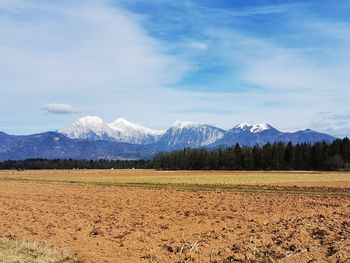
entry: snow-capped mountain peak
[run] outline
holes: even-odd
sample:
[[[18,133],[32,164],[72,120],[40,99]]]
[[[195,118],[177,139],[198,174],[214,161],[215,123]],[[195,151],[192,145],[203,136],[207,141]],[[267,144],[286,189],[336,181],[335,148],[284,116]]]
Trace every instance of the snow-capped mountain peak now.
[[[140,128],[142,126],[139,124],[137,124],[130,122],[123,118],[118,118],[110,124],[108,125],[111,127],[119,130],[136,129]]]
[[[273,127],[268,124],[256,124],[252,126],[250,130],[253,133],[263,132],[262,131],[273,129],[271,128]]]
[[[174,122],[172,126],[171,127],[171,128],[178,129],[182,129],[186,127],[193,127],[201,125],[198,123],[193,122],[189,121],[185,121],[177,120],[178,121]]]
[[[90,126],[95,127],[100,126],[104,124],[102,119],[100,117],[96,116],[87,116],[79,119],[75,122],[74,121],[73,125]]]
[[[121,142],[125,142],[137,144],[147,144],[155,142],[158,138],[164,132],[149,129],[138,124],[133,123],[121,118],[116,119],[113,123],[109,124],[105,123],[102,119],[96,116],[88,116],[81,118],[74,122],[69,126],[64,128],[57,131],[61,133],[72,139],[80,139],[103,140],[108,140]]]
[[[310,129],[306,129],[302,131],[306,132],[316,132],[314,130]]]
[[[114,137],[114,132],[102,119],[97,116],[87,116],[81,118],[74,122],[69,126],[57,131],[61,133],[72,139],[104,139],[108,137]]]
[[[210,125],[197,123],[188,121],[176,121],[160,138],[158,142],[161,144],[171,148],[178,149],[189,147],[200,147],[208,145],[223,137],[225,132],[225,131],[219,128]]]
[[[239,124],[235,126],[234,126],[232,130],[237,131],[241,130],[246,131],[250,131],[252,133],[256,133],[261,132],[267,130],[273,129],[273,127],[268,124],[257,124],[251,125],[245,122]]]
[[[163,131],[155,130],[147,128],[143,126],[139,123],[134,123],[130,122],[123,118],[119,118],[110,124],[109,125],[111,128],[116,129],[123,132],[135,133],[151,135],[160,135],[164,133]]]
[[[244,122],[242,123],[241,123],[235,126],[234,129],[238,129],[247,130],[251,129],[253,126],[245,122]]]
[[[139,123],[133,123],[123,118],[120,117],[118,118],[109,125],[111,125],[115,124],[116,125],[122,125],[126,126],[135,127],[141,126],[141,124]]]

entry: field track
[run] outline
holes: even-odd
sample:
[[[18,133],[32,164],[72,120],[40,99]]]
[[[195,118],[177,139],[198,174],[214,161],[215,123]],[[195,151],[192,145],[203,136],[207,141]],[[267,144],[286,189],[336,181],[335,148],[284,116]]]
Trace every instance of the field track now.
[[[233,262],[237,260],[244,262],[349,262],[350,258],[350,177],[350,173],[299,173],[205,172],[174,172],[134,171],[29,171],[23,172],[1,171],[0,177],[0,236],[23,240],[30,240],[72,253],[87,262]]]

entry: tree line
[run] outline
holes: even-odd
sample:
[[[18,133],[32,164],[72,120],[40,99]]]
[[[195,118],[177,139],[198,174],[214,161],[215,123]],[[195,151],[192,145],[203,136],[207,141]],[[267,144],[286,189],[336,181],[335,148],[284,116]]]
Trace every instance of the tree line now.
[[[31,159],[20,161],[5,161],[0,163],[0,169],[16,169],[20,170],[33,169],[138,169],[184,170],[350,170],[350,140],[347,138],[334,140],[332,143],[320,142],[313,144],[297,144],[277,142],[272,144],[269,143],[262,146],[257,145],[252,147],[236,145],[228,148],[209,149],[205,148],[194,149],[188,148],[181,150],[160,153],[150,160],[74,160],[70,159],[64,160],[58,159],[54,160],[38,159]]]
[[[272,144],[269,143],[262,146],[257,145],[252,147],[241,147],[238,143],[234,147],[209,150],[204,148],[198,149],[185,149],[168,153],[160,153],[155,157],[154,162],[159,169],[184,170],[333,170],[350,169],[350,140],[346,138],[336,140],[331,143],[319,142],[312,145],[306,143],[294,145],[290,142],[286,144],[281,142],[277,142]]]
[[[152,168],[150,161],[140,160],[84,160],[62,159],[56,159],[52,160],[44,159],[26,159],[28,160],[12,161],[5,161],[0,163],[0,170],[35,170],[72,169],[133,169],[131,168],[139,169],[143,169]]]

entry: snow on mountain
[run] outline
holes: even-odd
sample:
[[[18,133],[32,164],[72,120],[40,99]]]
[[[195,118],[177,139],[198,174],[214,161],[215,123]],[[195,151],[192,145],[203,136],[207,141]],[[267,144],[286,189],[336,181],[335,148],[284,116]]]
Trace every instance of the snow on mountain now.
[[[250,130],[252,133],[256,133],[261,132],[263,131],[272,129],[273,127],[267,124],[255,124],[257,125],[253,125]]]
[[[257,124],[251,125],[247,123],[243,122],[233,127],[231,130],[241,130],[248,131],[248,130],[253,133],[256,133],[261,132],[267,130],[274,129],[273,127],[268,124]]]
[[[294,143],[307,142],[311,143],[324,140],[331,141],[333,137],[310,130],[301,131],[293,133],[283,133],[268,124],[257,124],[251,125],[247,123],[241,123],[226,131],[222,129],[209,125],[186,121],[177,121],[165,132],[150,129],[145,127],[140,124],[130,122],[122,118],[119,118],[109,124],[105,123],[102,119],[96,116],[87,116],[77,120],[69,126],[58,131],[63,134],[72,139],[99,140],[104,140],[118,142],[125,142],[133,144],[140,144],[144,145],[148,144],[153,145],[159,150],[171,150],[189,147],[193,148],[210,146],[209,147],[231,146],[237,143],[241,145],[261,145],[278,141],[286,142],[291,141]]]
[[[243,122],[244,123],[241,123],[233,127],[235,128],[232,129],[235,129],[248,130],[252,128],[253,126],[247,123]]]
[[[160,136],[160,135],[164,133],[163,131],[154,130],[144,127],[140,124],[138,124],[132,123],[122,118],[118,118],[113,122],[109,125],[109,127],[121,133],[121,135],[119,139],[121,141],[132,143],[141,144],[149,144],[155,142]]]
[[[303,143],[303,142],[314,143],[320,141],[331,141],[335,139],[335,138],[326,134],[322,134],[311,130],[300,131],[292,133],[285,133],[278,130],[268,124],[260,124],[250,125],[246,123],[242,123],[235,126],[231,129],[227,131],[223,137],[209,146],[212,147],[227,147],[237,144],[250,146],[259,145],[263,145],[267,143],[272,143],[280,141],[282,142]]]
[[[159,139],[158,144],[166,148],[177,149],[188,147],[192,147],[192,148],[205,146],[213,143],[224,136],[225,131],[219,128],[209,125],[205,124],[201,124],[187,121],[176,121]]]
[[[213,143],[210,147],[225,147],[234,145],[237,143],[241,145],[254,145],[258,144],[262,145],[266,143],[271,142],[278,141],[282,133],[274,128],[268,124],[257,124],[251,125],[246,123],[242,123],[235,126],[231,129],[226,132],[225,136]]]
[[[63,134],[72,139],[80,139],[101,140],[113,140],[120,136],[120,132],[113,129],[100,118],[96,116],[87,116],[81,118],[74,122],[69,126],[58,130],[58,132]]]
[[[175,122],[174,123],[171,127],[171,128],[176,129],[182,129],[186,127],[186,128],[191,127],[197,127],[201,125],[201,124],[189,121],[181,121],[179,120]]]
[[[160,135],[164,133],[163,131],[155,130],[147,128],[138,123],[137,124],[133,123],[130,122],[122,118],[119,118],[110,124],[108,125],[112,128],[122,131],[131,133],[136,131],[141,133],[153,135]]]
[[[246,123],[242,123],[227,131],[210,125],[184,121],[176,121],[165,133],[146,128],[139,124],[132,123],[120,118],[109,124],[105,123],[102,119],[96,116],[87,116],[75,121],[71,125],[56,132],[48,132],[39,134],[15,136],[0,132],[0,160],[20,160],[30,158],[46,158],[51,159],[60,158],[65,159],[69,158],[78,159],[143,159],[152,158],[157,152],[177,150],[189,147],[193,148],[204,147],[212,148],[223,147],[229,147],[238,144],[247,146],[262,145],[281,141],[286,143],[290,142],[294,144],[301,143],[315,143],[321,141],[332,142],[335,137],[308,129],[290,133],[280,131],[267,124],[250,125]]]
[[[64,128],[57,131],[73,139],[107,140],[112,141],[124,142],[136,144],[149,144],[155,142],[159,137],[163,133],[160,131],[152,130],[142,126],[139,124],[132,123],[120,117],[110,124],[105,123],[102,119],[96,116],[87,116],[79,119],[69,126]]]

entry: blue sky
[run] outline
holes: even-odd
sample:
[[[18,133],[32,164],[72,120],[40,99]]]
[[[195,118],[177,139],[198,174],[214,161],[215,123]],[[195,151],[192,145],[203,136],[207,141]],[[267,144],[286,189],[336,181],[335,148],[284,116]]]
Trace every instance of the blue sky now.
[[[287,131],[309,128],[339,136],[350,136],[350,109],[349,105],[350,89],[350,1],[291,1],[177,0],[86,0],[55,1],[43,0],[0,0],[0,99],[0,130],[14,134],[25,134],[57,129],[84,115],[97,115],[110,122],[120,116],[134,122],[140,122],[151,128],[164,129],[177,120],[190,120],[230,128],[240,122],[257,123],[269,123],[279,129]]]

